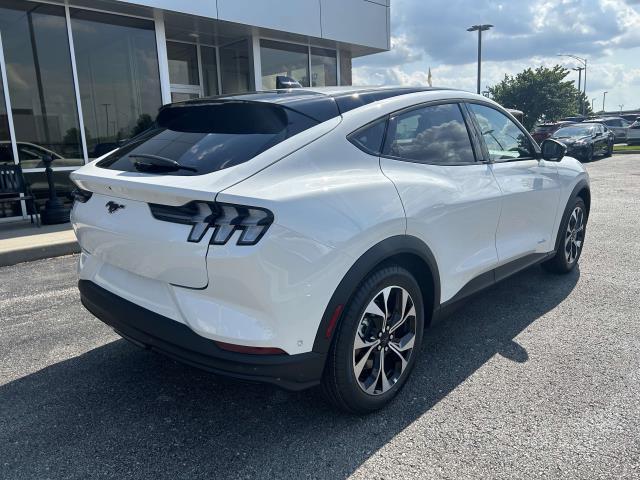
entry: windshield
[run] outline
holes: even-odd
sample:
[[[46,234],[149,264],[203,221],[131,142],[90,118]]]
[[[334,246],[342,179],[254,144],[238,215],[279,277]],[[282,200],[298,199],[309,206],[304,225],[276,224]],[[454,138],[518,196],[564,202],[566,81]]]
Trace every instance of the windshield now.
[[[263,102],[221,102],[201,105],[176,105],[162,109],[155,125],[100,161],[97,166],[109,169],[132,172],[139,171],[178,175],[202,175],[244,163],[286,139],[318,124],[317,120],[282,106]]]
[[[590,126],[571,126],[562,128],[556,131],[554,136],[557,138],[562,137],[577,137],[590,136],[594,131],[594,127]]]

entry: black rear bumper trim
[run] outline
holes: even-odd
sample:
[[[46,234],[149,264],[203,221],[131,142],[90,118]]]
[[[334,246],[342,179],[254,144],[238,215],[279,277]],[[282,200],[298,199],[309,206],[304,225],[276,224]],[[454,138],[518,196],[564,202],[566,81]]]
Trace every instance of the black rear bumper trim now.
[[[78,284],[83,305],[96,317],[111,327],[124,338],[136,344],[158,352],[182,362],[207,371],[244,380],[270,383],[289,390],[301,390],[319,384],[324,366],[326,354],[314,352],[292,355],[253,355],[226,351],[219,348],[214,341],[198,335],[185,325],[146,309],[112,293],[90,281],[80,280]]]

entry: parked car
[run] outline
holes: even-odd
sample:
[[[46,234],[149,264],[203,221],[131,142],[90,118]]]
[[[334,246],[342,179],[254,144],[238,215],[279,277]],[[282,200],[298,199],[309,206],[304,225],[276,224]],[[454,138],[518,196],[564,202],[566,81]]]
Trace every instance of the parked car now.
[[[640,145],[640,120],[634,121],[634,123],[630,125],[627,131],[627,145]]]
[[[532,136],[536,142],[540,143],[544,140],[551,137],[558,129],[571,124],[576,123],[572,121],[559,121],[557,122],[552,122],[540,124],[535,127],[534,128],[531,133]]]
[[[615,135],[615,142],[625,142],[627,137],[627,130],[631,123],[620,117],[605,117],[603,118],[598,118],[590,119],[589,122],[594,123],[600,123],[607,126]]]
[[[640,114],[636,113],[637,114],[624,114],[620,115],[621,117],[630,123],[634,123],[635,121],[640,120]]]
[[[582,161],[590,161],[596,156],[603,156],[608,157],[612,155],[615,139],[615,135],[603,125],[599,123],[595,123],[583,122],[584,123],[567,126],[559,129],[553,134],[552,138],[561,142],[567,147],[567,154]]]
[[[417,361],[425,328],[436,324],[456,302],[537,262],[552,272],[567,273],[576,266],[583,246],[591,199],[587,172],[577,160],[564,156],[565,146],[548,139],[541,146],[496,103],[481,96],[460,91],[422,88],[326,88],[253,93],[197,100],[162,107],[153,130],[70,174],[79,188],[72,214],[73,226],[82,249],[79,261],[79,288],[84,306],[132,342],[210,371],[298,390],[320,384],[328,399],[346,412],[369,412],[384,406],[399,392]]]

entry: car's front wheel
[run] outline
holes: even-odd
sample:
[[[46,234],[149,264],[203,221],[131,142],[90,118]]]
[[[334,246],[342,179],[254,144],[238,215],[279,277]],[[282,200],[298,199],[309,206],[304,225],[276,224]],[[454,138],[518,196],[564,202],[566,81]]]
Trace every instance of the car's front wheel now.
[[[329,353],[322,383],[324,393],[328,400],[339,409],[353,413],[367,413],[382,408],[392,400],[405,383],[414,365],[420,349],[424,325],[424,307],[420,289],[412,274],[399,266],[387,266],[372,272],[357,289],[345,309]]]
[[[578,197],[568,205],[559,231],[560,239],[560,245],[553,257],[541,265],[547,270],[556,273],[568,273],[576,266],[580,257],[584,243],[586,231],[587,218],[588,218],[586,206],[582,198]]]

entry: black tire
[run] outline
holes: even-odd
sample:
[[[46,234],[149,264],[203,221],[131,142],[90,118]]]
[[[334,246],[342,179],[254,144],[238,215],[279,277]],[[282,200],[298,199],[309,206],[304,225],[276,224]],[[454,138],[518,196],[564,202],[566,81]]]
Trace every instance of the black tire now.
[[[587,153],[585,154],[583,158],[583,162],[590,162],[593,160],[594,156],[594,149],[593,144],[589,149]]]
[[[585,203],[581,197],[577,197],[574,201],[569,203],[566,207],[558,234],[560,238],[559,246],[553,258],[542,263],[542,267],[546,270],[553,273],[564,274],[568,273],[573,270],[578,263],[584,244],[588,215]],[[575,235],[575,239],[580,241],[580,245],[574,253],[573,249],[575,245],[571,239],[569,233],[573,213],[577,209],[582,210],[582,229],[580,233]],[[569,246],[567,249],[567,242],[569,242]],[[570,248],[572,253],[568,253]]]
[[[369,274],[356,290],[344,310],[329,352],[322,382],[322,390],[326,398],[332,405],[340,410],[351,413],[362,414],[373,412],[387,405],[399,392],[407,380],[414,366],[419,353],[424,327],[424,305],[419,285],[411,273],[398,266],[392,265],[382,267]],[[394,316],[388,320],[390,325],[403,324],[394,331],[399,332],[396,336],[403,335],[402,339],[387,336],[380,338],[381,333],[376,327],[378,321],[383,321],[383,316],[375,316],[364,312],[378,298],[387,287],[394,287],[388,297],[389,310],[393,309],[399,294],[403,296],[402,289],[410,295],[405,311],[411,311],[409,306],[411,299],[415,308],[415,316],[405,315],[408,319],[404,322],[395,323],[400,317]],[[413,347],[410,351],[403,353],[406,363],[404,367],[397,351],[391,346],[385,348],[381,345],[401,346],[403,340],[409,338],[413,326]],[[395,381],[385,392],[381,374],[375,375],[377,365],[379,370],[381,357],[385,372],[391,367],[391,379]],[[378,346],[355,348],[356,334],[360,340],[365,333],[366,341],[376,341]],[[365,392],[363,384],[365,380],[374,378],[370,383],[373,387],[372,393]],[[366,366],[361,369],[359,377],[356,375],[357,364]],[[381,385],[378,393],[376,385]],[[388,379],[389,375],[385,374],[383,378]],[[370,358],[372,364],[368,368]],[[408,333],[403,333],[404,327]]]

